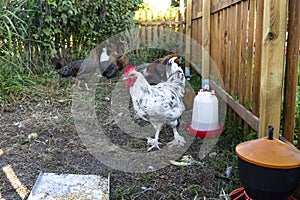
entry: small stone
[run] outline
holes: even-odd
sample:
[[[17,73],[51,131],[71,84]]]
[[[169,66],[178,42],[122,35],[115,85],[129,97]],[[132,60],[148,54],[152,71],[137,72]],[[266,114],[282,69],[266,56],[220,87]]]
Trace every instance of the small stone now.
[[[34,140],[38,138],[38,134],[36,133],[32,133],[28,135],[28,140]]]

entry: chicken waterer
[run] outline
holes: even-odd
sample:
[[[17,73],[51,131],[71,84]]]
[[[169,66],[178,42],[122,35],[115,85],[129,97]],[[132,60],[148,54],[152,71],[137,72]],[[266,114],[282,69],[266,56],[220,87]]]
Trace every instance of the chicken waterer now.
[[[186,129],[191,135],[202,138],[214,138],[220,136],[224,129],[224,126],[219,123],[218,108],[218,100],[214,91],[215,90],[209,91],[205,89],[201,89],[198,93],[194,99],[192,116],[192,120],[191,123],[184,124]]]

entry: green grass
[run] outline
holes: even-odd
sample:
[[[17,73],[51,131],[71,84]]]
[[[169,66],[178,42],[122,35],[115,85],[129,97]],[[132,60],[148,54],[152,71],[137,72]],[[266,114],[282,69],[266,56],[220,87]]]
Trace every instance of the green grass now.
[[[61,79],[56,72],[50,68],[45,68],[43,72],[44,73],[36,74],[29,72],[23,72],[22,67],[16,68],[18,67],[7,67],[0,71],[0,106],[17,104],[26,102],[27,101],[39,101],[42,99],[47,99],[51,98],[50,94],[54,96],[60,95],[65,92],[63,87],[60,87],[60,81]]]
[[[114,199],[130,199],[134,197],[134,196],[138,196],[141,191],[139,190],[141,189],[135,186],[130,187],[126,187],[121,185],[117,185],[115,190],[112,194],[111,198]]]

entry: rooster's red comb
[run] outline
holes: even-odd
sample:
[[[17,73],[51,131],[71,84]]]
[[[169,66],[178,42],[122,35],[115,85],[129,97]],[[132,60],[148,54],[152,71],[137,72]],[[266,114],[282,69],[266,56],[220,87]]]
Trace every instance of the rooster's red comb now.
[[[136,67],[132,65],[129,65],[129,67],[128,65],[124,71],[124,76],[127,76],[132,70],[136,70]]]

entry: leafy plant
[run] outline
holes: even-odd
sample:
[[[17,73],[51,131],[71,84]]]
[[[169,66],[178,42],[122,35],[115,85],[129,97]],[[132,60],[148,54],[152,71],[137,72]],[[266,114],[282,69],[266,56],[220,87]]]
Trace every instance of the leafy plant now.
[[[60,58],[66,61],[79,58],[86,57],[91,48],[94,48],[98,43],[115,34],[126,29],[132,21],[133,11],[137,9],[141,0],[128,1],[116,0],[118,1],[96,0],[85,1],[71,0],[49,0],[45,1],[31,0],[16,0],[14,1],[4,0],[0,2],[0,63],[1,67],[0,76],[0,105],[15,102],[31,95],[35,90],[36,85],[41,84],[50,84],[56,73],[50,63],[54,55],[59,55]],[[28,94],[24,95],[25,90]]]

